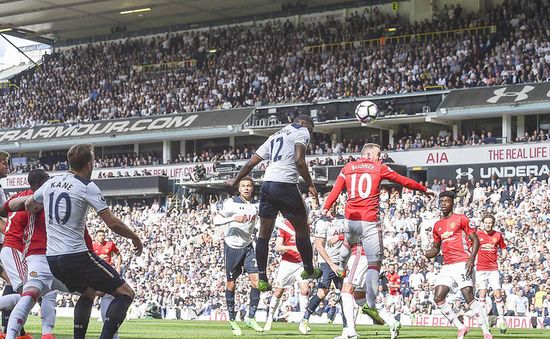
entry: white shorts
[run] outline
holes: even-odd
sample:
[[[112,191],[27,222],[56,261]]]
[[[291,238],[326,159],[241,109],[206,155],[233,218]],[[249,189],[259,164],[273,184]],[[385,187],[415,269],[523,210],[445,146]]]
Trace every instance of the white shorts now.
[[[300,282],[304,280],[301,277],[301,273],[303,270],[303,262],[291,262],[283,260],[280,263],[274,283],[274,287],[279,288],[285,288],[293,286],[295,282]]]
[[[14,291],[16,291],[24,285],[26,281],[27,273],[27,264],[24,257],[22,253],[16,249],[9,247],[2,247],[2,250],[0,252],[0,259],[5,270],[7,274],[11,284]]]
[[[489,286],[493,290],[501,290],[500,275],[498,270],[493,270],[491,271],[476,271],[475,278],[476,289],[488,289]]]
[[[42,290],[42,295],[52,290],[57,290],[63,292],[69,292],[67,287],[60,281],[56,278],[52,274],[48,263],[45,255],[35,254],[37,255],[31,255],[26,258],[28,266],[27,284],[33,286]]]
[[[344,283],[351,284],[355,289],[363,288],[366,280],[366,276],[368,268],[368,261],[366,257],[362,255],[358,255],[352,254],[348,260],[347,269],[347,274],[344,279]]]
[[[373,262],[382,262],[383,258],[383,244],[382,227],[380,223],[374,222],[355,220],[346,220],[347,227],[346,228],[346,239],[348,243],[352,245],[361,242],[365,251],[368,261]]]
[[[400,308],[402,304],[402,298],[401,294],[394,295],[388,294],[387,296],[386,305],[390,306],[394,306]]]
[[[471,277],[467,277],[466,272],[466,262],[458,262],[460,263],[448,264],[444,264],[441,269],[435,280],[436,286],[441,285],[449,287],[451,289],[457,288],[460,290],[465,287],[473,287],[473,282]]]

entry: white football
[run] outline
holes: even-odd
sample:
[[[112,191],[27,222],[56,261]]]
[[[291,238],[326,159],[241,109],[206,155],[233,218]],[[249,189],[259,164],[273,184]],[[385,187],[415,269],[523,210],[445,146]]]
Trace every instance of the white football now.
[[[358,120],[362,123],[370,123],[374,121],[377,117],[379,113],[379,107],[374,103],[370,101],[363,101],[356,107],[355,111],[355,115],[357,119]]]

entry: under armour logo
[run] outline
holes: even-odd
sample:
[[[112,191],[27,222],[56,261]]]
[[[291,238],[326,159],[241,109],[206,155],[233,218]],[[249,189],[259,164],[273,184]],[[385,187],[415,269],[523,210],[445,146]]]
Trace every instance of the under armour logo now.
[[[525,100],[528,98],[527,92],[528,93],[534,89],[536,87],[527,85],[523,87],[523,89],[519,92],[506,92],[507,88],[507,87],[502,88],[494,90],[494,94],[496,95],[487,100],[488,103],[496,103],[503,97],[510,97],[515,96],[514,102]]]
[[[467,177],[469,181],[470,180],[474,178],[473,174],[472,174],[474,170],[473,168],[468,168],[468,170],[464,172],[463,173],[462,168],[459,168],[455,170],[457,174],[456,179],[460,179],[463,177]]]

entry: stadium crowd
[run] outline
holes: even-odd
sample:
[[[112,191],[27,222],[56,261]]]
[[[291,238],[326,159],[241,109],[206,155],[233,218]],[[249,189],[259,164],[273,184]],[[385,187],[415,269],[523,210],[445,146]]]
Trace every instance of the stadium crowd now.
[[[543,81],[550,79],[550,45],[547,26],[548,1],[532,0],[508,1],[479,13],[466,13],[460,8],[443,8],[432,21],[410,25],[376,10],[352,13],[343,23],[327,16],[326,22],[294,24],[284,19],[261,24],[235,26],[205,30],[174,33],[150,38],[136,38],[61,49],[46,57],[42,65],[32,72],[21,75],[18,88],[0,96],[1,128],[25,127],[56,122],[74,123],[85,121],[259,105],[271,103],[306,102],[353,97],[422,91],[428,86],[456,88]],[[409,34],[479,27],[497,24],[497,33],[490,35],[471,35],[467,33],[428,40],[416,39],[404,44],[388,44],[343,50],[328,48],[320,52],[307,53],[303,47],[381,37],[386,27],[398,27],[398,33]],[[156,64],[160,67],[141,67]]]
[[[257,145],[250,145],[242,148],[230,147],[217,152],[211,149],[185,154],[179,154],[170,161],[164,162],[163,157],[155,152],[125,153],[97,157],[96,168],[122,168],[122,170],[104,172],[107,177],[147,175],[146,171],[138,172],[126,169],[131,167],[148,166],[167,164],[177,164],[211,162],[216,163],[228,161],[249,159],[256,150]],[[394,136],[395,143],[386,145],[384,151],[402,151],[427,148],[476,146],[482,145],[495,144],[500,142],[491,132],[484,129],[477,131],[470,131],[468,135],[463,135],[453,138],[451,132],[447,130],[441,130],[437,135],[423,136],[420,130],[413,131],[402,127]],[[329,157],[311,159],[310,165],[337,165],[347,163],[351,158],[345,154],[359,153],[361,146],[369,141],[364,138],[346,138],[332,140],[329,134],[314,133],[307,153],[312,156],[325,156],[340,155],[335,161]],[[67,170],[68,166],[65,157],[66,151],[52,151],[46,152],[36,160],[28,159],[23,163],[12,165],[11,173],[26,173],[35,168],[41,168],[48,171],[60,171]],[[540,129],[516,138],[515,143],[530,143],[548,141],[549,139],[547,131]]]
[[[224,195],[202,200],[201,196],[191,196],[178,202],[172,197],[163,206],[156,202],[142,205],[116,204],[113,211],[135,229],[145,241],[145,251],[141,257],[133,257],[130,243],[114,238],[123,255],[123,271],[127,280],[135,287],[138,296],[131,314],[135,317],[151,316],[151,309],[157,310],[156,316],[189,319],[224,311],[224,294],[223,229],[212,227],[212,216]],[[502,180],[494,177],[489,180],[470,181],[461,183],[450,180],[437,180],[427,185],[435,191],[453,190],[457,193],[456,213],[466,213],[474,227],[480,226],[480,217],[486,213],[495,213],[498,229],[504,234],[510,253],[509,259],[500,262],[507,315],[546,317],[545,324],[550,327],[550,191],[548,178],[527,178],[519,180]],[[384,271],[388,264],[394,263],[401,278],[401,292],[404,301],[401,313],[415,317],[421,314],[431,314],[435,308],[433,304],[434,278],[441,268],[441,257],[436,258],[435,263],[428,263],[423,258],[424,251],[432,241],[431,231],[440,214],[437,208],[437,200],[428,200],[422,195],[413,193],[405,189],[401,192],[392,187],[381,192],[381,219],[384,231]],[[289,312],[298,310],[298,289],[291,289],[283,298],[284,302],[279,316],[283,321]],[[246,310],[248,300],[248,283],[244,280],[237,284],[237,309]],[[387,293],[387,282],[382,271],[378,301],[384,306]],[[319,309],[319,314],[330,311],[334,313],[335,304],[332,298],[327,298]],[[91,233],[102,227],[99,219],[91,213],[88,217]],[[467,311],[459,299],[450,298],[458,311]],[[277,255],[272,251],[270,273],[276,269]],[[260,309],[265,309],[269,301],[263,295]],[[344,200],[343,196],[338,203],[341,212]],[[316,285],[311,282],[310,286],[313,294]],[[312,221],[319,215],[313,210]],[[306,202],[311,205],[311,200],[306,197]]]

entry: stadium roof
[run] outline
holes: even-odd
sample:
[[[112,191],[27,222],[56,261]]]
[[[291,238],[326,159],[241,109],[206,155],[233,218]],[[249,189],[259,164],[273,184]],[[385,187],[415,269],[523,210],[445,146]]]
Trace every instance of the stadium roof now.
[[[219,23],[236,22],[239,18],[244,19],[268,15],[277,16],[285,13],[290,14],[306,9],[311,10],[329,5],[348,5],[353,1],[347,0],[309,0],[305,1],[295,0],[133,0],[129,1],[111,0],[0,0],[0,32],[16,36],[43,42],[50,42],[76,41],[91,37],[130,32],[156,33],[171,27],[183,29],[189,25],[208,22]],[[294,5],[301,3],[301,7],[289,10],[286,6],[290,3]]]

